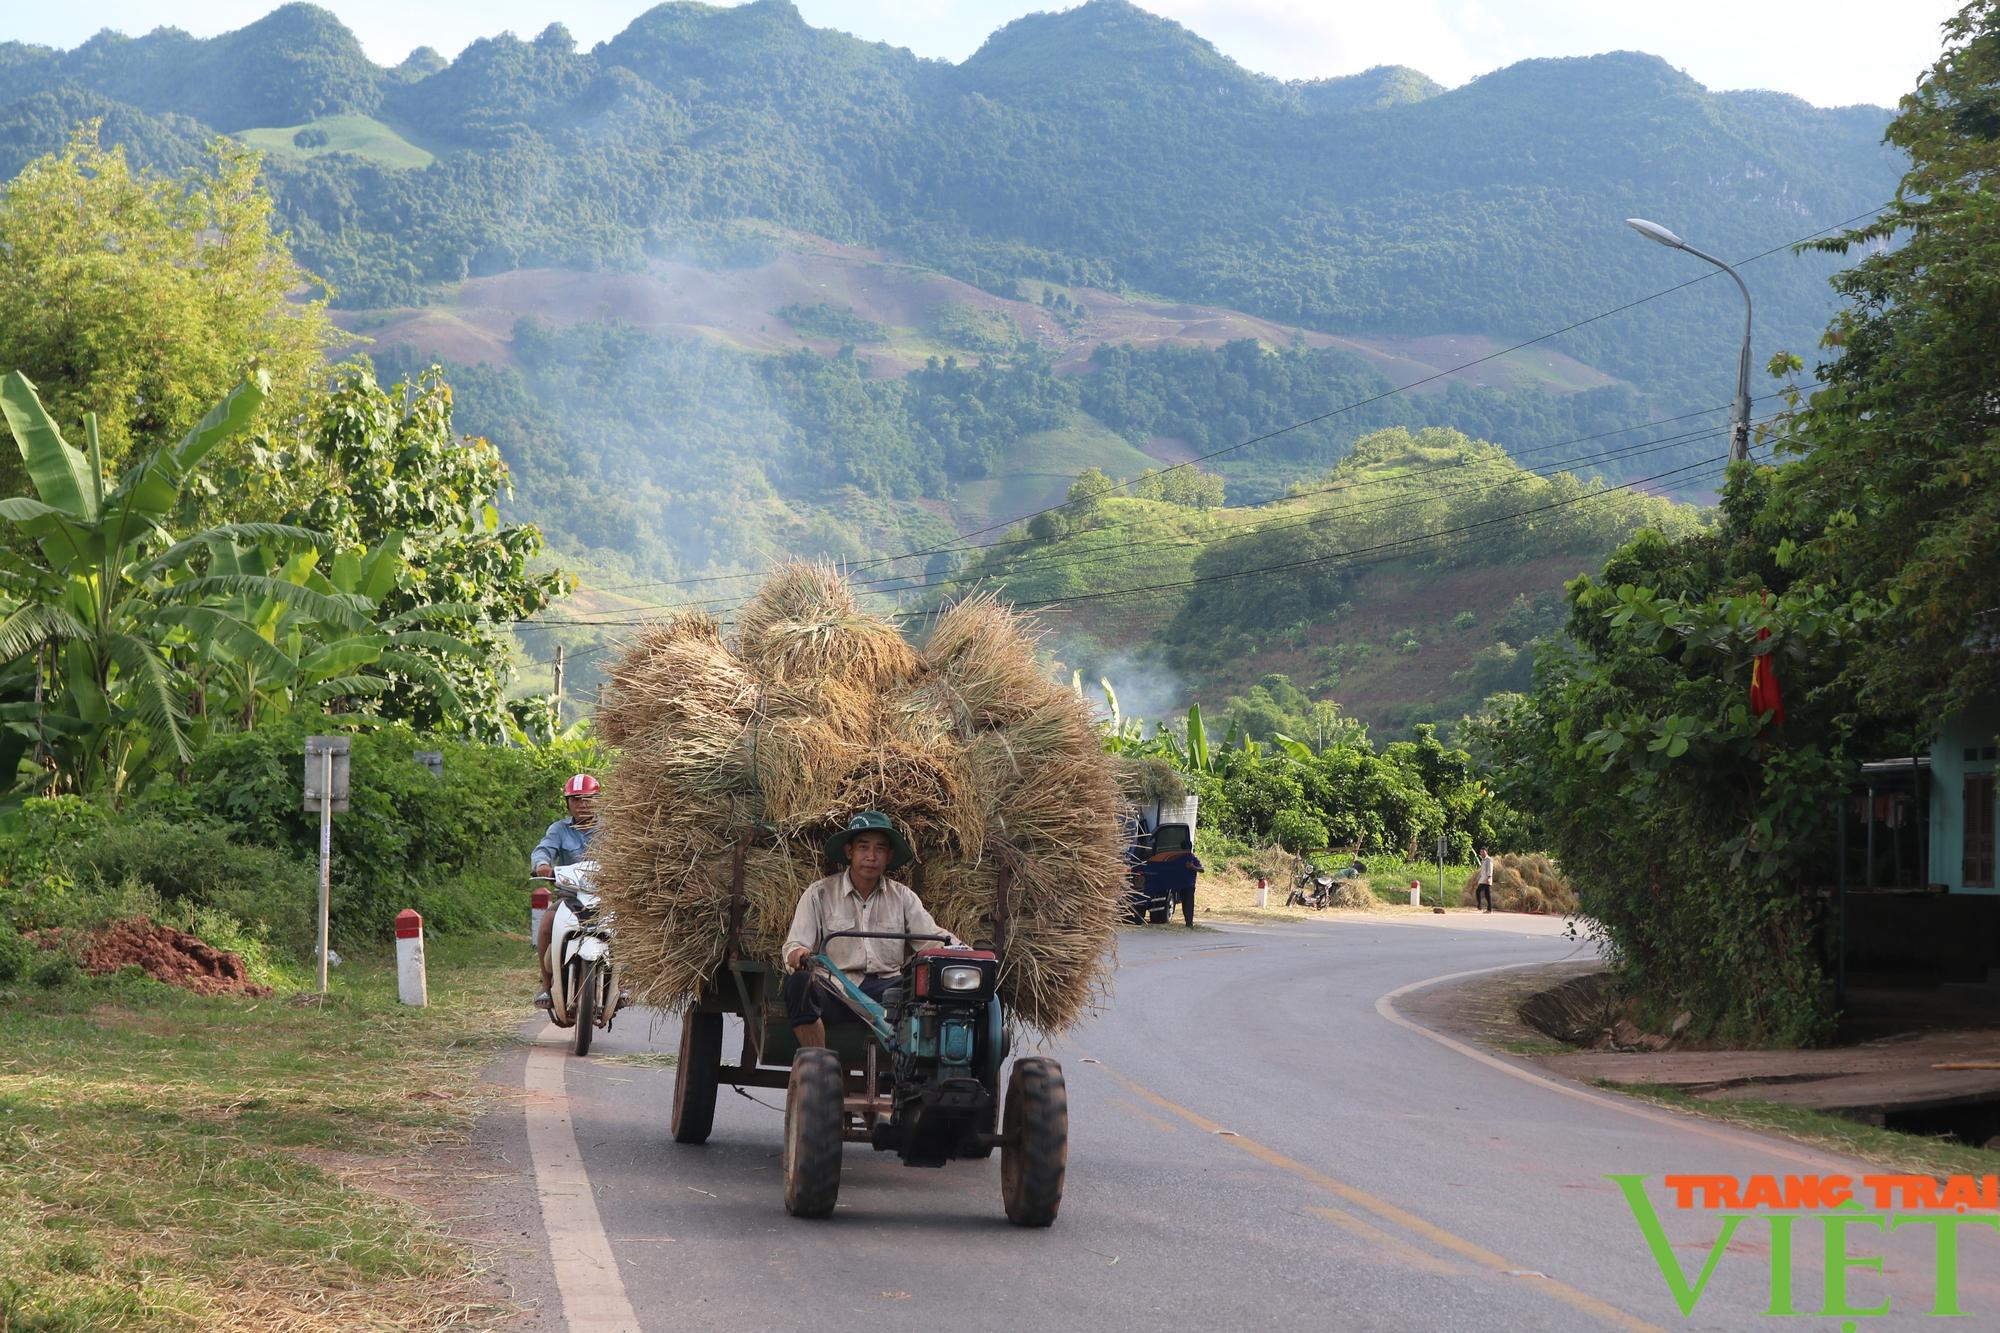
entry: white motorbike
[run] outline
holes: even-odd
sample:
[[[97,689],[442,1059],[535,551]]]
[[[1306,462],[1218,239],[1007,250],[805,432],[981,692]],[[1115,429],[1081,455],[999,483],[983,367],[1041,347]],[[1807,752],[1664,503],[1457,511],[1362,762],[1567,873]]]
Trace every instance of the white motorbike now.
[[[553,961],[549,1014],[556,1026],[573,1028],[573,1051],[579,1057],[587,1054],[597,1027],[609,1031],[623,996],[612,954],[613,914],[599,910],[599,896],[594,889],[595,861],[584,861],[555,869],[553,879],[555,902],[550,910],[556,913],[551,933],[550,954]]]

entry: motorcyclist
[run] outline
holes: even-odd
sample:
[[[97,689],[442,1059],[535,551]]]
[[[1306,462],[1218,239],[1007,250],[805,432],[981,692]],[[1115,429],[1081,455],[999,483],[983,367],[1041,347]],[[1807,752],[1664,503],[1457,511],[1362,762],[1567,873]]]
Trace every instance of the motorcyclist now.
[[[598,781],[588,773],[575,773],[564,783],[563,794],[568,810],[568,816],[551,824],[531,855],[531,872],[536,878],[551,879],[556,868],[589,859],[591,839],[597,826],[595,806],[601,788]],[[551,1007],[550,989],[554,978],[550,953],[555,911],[544,912],[535,940],[542,989],[533,1002],[535,1007],[547,1010]]]

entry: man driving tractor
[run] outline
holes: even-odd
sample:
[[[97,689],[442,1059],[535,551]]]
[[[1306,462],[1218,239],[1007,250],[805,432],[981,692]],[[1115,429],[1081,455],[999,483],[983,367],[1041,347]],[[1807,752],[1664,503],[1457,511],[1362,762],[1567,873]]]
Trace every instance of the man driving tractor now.
[[[531,855],[532,876],[544,879],[552,878],[555,867],[571,865],[589,858],[590,842],[596,828],[595,804],[600,788],[598,781],[588,773],[576,773],[567,780],[562,789],[569,815],[551,824]],[[551,1007],[550,989],[554,978],[549,954],[556,913],[550,911],[543,914],[535,939],[542,991],[534,999],[535,1007],[547,1010]]]
[[[824,844],[828,862],[845,868],[808,886],[800,898],[784,947],[783,959],[790,970],[783,991],[787,1016],[801,1048],[825,1046],[825,1025],[858,1022],[846,1004],[836,998],[830,1007],[823,1004],[832,988],[814,982],[807,963],[830,933],[844,930],[945,936],[955,948],[963,945],[939,926],[910,887],[886,876],[915,858],[910,845],[887,814],[871,810],[855,815]],[[842,938],[826,942],[826,955],[867,995],[879,1002],[915,951],[935,945],[935,941]]]

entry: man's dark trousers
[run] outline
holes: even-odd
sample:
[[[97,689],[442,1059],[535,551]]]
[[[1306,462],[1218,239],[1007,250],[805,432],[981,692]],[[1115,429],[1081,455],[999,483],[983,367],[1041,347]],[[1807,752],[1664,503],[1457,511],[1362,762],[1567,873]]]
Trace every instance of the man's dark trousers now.
[[[825,981],[815,985],[810,971],[796,970],[788,974],[784,984],[783,995],[788,1022],[793,1027],[804,1026],[822,1020],[829,1026],[856,1023],[860,1021],[840,996]],[[863,993],[880,1003],[885,992],[901,978],[893,973],[877,976],[866,976],[859,984]]]

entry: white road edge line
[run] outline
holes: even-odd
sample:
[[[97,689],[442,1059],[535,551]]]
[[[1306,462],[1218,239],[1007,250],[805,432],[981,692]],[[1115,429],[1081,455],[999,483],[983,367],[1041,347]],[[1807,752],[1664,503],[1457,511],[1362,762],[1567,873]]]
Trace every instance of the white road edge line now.
[[[565,1327],[575,1333],[640,1333],[640,1325],[629,1302],[601,1221],[574,1132],[565,1082],[567,1051],[549,1041],[563,1037],[562,1031],[550,1023],[528,1052],[525,1071],[527,1136]]]
[[[1856,1161],[1805,1149],[1779,1138],[1719,1124],[1689,1113],[1677,1113],[1644,1105],[1537,1072],[1433,1030],[1401,1014],[1393,1003],[1405,995],[1448,982],[1496,972],[1547,965],[1538,962],[1505,964],[1440,975],[1400,986],[1375,1000],[1376,1013],[1393,1024],[1419,1034],[1463,1056],[1525,1082],[1626,1115],[1697,1134],[1742,1148],[1754,1148],[1822,1171],[1855,1172]]]

